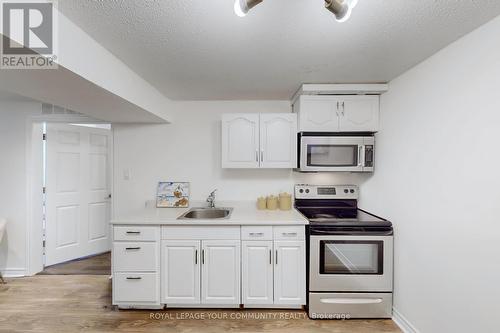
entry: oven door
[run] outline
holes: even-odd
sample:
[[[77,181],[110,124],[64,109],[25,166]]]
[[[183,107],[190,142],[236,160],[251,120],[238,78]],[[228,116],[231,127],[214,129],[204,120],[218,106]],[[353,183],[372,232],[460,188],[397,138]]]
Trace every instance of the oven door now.
[[[393,236],[328,236],[310,236],[310,270],[309,274],[310,282],[309,291],[357,292],[365,291],[376,292],[391,292],[393,285]]]
[[[365,137],[321,136],[301,136],[300,155],[300,171],[306,172],[329,171],[361,172],[364,171],[365,145]]]

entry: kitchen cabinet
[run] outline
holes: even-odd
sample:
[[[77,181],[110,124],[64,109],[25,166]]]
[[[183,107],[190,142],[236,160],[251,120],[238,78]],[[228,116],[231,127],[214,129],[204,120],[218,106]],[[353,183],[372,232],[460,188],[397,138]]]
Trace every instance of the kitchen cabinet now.
[[[379,123],[379,95],[303,95],[298,98],[293,106],[294,112],[298,114],[299,122],[299,131],[304,132],[374,132],[378,131]]]
[[[225,114],[222,118],[222,168],[293,168],[296,166],[297,122],[297,115],[290,113],[265,113],[261,114]]]
[[[274,241],[274,248],[275,254],[274,299],[275,304],[304,304],[306,295],[305,284],[305,241]]]
[[[273,291],[273,241],[242,241],[242,300],[243,304],[274,304]]]
[[[264,240],[256,240],[242,241],[242,303],[246,306],[256,307],[277,306],[299,306],[306,303],[305,238],[304,227],[290,226],[273,227],[270,241],[265,227],[253,227],[252,232],[245,234],[259,236]],[[247,227],[242,227],[242,235],[244,234]]]
[[[203,240],[202,245],[202,304],[231,304],[240,305],[240,240]]]
[[[136,308],[157,309],[161,308],[160,297],[160,226],[152,226],[128,225],[126,226],[113,226],[113,233],[112,258],[112,286],[113,304],[121,308]]]
[[[162,298],[162,303],[189,304],[199,304],[201,299],[200,294],[200,241],[196,240],[164,240],[162,243]]]

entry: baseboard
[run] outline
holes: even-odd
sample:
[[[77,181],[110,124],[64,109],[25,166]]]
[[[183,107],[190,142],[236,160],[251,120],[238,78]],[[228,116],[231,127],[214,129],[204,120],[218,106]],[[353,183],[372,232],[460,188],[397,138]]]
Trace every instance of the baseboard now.
[[[1,270],[3,277],[11,278],[12,277],[22,277],[26,276],[26,272],[24,268],[9,268]]]
[[[414,325],[409,322],[397,309],[393,308],[393,315],[392,319],[399,327],[404,333],[420,333],[418,329],[416,329]]]

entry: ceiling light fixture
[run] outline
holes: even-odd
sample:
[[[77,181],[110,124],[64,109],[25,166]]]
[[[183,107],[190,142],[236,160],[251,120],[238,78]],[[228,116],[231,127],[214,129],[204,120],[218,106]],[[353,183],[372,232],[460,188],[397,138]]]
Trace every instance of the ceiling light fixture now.
[[[264,0],[235,0],[234,6],[234,10],[237,16],[242,17],[246,16],[249,10],[256,6],[258,4],[262,2]]]
[[[357,4],[359,0],[325,0],[325,8],[334,14],[337,21],[339,22],[343,22],[347,21],[350,17],[353,9]],[[235,0],[234,7],[235,14],[240,17],[244,17],[249,11],[251,9],[263,1],[264,0]]]
[[[357,4],[358,0],[325,0],[325,8],[334,14],[337,21],[339,22],[343,22],[347,21],[350,17],[353,9]]]

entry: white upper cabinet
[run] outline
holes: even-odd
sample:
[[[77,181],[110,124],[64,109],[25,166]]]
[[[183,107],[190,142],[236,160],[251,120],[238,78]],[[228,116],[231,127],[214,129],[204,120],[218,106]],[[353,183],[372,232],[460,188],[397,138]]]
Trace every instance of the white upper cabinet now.
[[[340,129],[347,132],[352,131],[366,131],[373,132],[378,131],[379,117],[379,97],[372,95],[366,95],[364,96],[344,96],[342,102],[340,115]]]
[[[303,95],[296,100],[293,106],[294,112],[299,114],[299,131],[304,132],[374,132],[378,131],[379,125],[379,95]]]
[[[222,118],[222,168],[293,168],[296,166],[297,122],[297,115],[290,113],[271,113],[267,114],[225,114]]]
[[[260,167],[265,168],[294,168],[297,164],[296,160],[297,150],[297,115],[290,113],[275,113],[271,114],[260,114],[260,142],[261,156]]]
[[[202,304],[240,304],[240,240],[203,240],[202,243]]]
[[[259,114],[225,114],[222,118],[222,168],[258,168],[260,155],[259,140]]]

